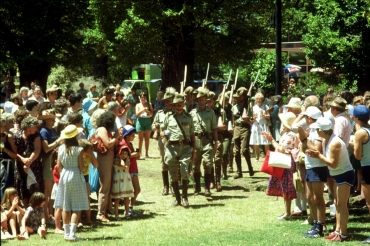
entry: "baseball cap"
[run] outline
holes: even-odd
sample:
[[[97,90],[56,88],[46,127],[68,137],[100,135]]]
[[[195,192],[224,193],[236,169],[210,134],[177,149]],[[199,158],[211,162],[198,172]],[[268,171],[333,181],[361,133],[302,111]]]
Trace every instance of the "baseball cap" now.
[[[316,122],[310,125],[309,127],[312,129],[320,129],[325,131],[328,130],[332,129],[332,124],[331,120],[330,120],[327,118],[323,117],[319,117]]]
[[[305,112],[302,113],[302,114],[307,116],[313,119],[317,119],[322,116],[322,112],[316,107],[315,106],[311,106],[307,108]]]
[[[356,106],[353,110],[353,116],[360,119],[367,119],[370,115],[370,110],[364,105],[360,105]]]
[[[125,137],[130,134],[134,131],[136,131],[136,130],[133,126],[129,125],[125,125],[123,128],[123,137]]]

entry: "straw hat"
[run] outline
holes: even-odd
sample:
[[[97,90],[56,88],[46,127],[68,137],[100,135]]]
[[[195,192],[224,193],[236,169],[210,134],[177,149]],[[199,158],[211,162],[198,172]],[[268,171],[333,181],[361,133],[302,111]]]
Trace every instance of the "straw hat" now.
[[[70,139],[78,135],[79,133],[79,132],[76,126],[74,125],[69,125],[63,130],[61,135],[66,139]]]
[[[332,106],[336,108],[346,109],[347,103],[348,102],[344,99],[340,97],[337,97],[332,101],[331,106]]]
[[[40,115],[36,118],[39,120],[55,119],[56,118],[56,114],[54,109],[49,109],[42,111],[42,115]]]
[[[59,90],[58,86],[54,84],[55,85],[53,85],[49,88],[46,90],[46,94],[48,94],[50,92],[54,92]]]
[[[285,105],[289,108],[292,108],[299,109],[303,106],[301,104],[301,99],[299,98],[291,98],[288,104],[289,105]]]
[[[295,114],[291,112],[287,112],[287,113],[284,114],[284,113],[279,114],[279,117],[283,125],[289,129],[291,129],[291,127],[293,123],[296,118],[296,115]]]

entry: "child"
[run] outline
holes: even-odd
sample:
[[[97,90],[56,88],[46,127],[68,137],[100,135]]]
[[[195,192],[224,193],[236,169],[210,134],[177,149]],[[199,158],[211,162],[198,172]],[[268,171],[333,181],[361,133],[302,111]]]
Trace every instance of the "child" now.
[[[30,206],[26,209],[25,214],[22,220],[21,233],[16,237],[20,240],[29,239],[29,234],[35,233],[37,232],[42,239],[46,236],[46,228],[44,210],[44,206],[46,199],[45,195],[40,192],[34,192],[31,196],[29,203]]]
[[[124,198],[125,212],[125,218],[130,219],[132,214],[129,214],[129,202],[130,202],[129,198],[134,196],[133,192],[133,188],[131,180],[131,177],[129,173],[130,159],[130,152],[127,146],[121,145],[117,155],[117,159],[114,160],[114,170],[112,186],[112,190],[111,194],[114,201],[115,216],[116,220],[120,220],[118,213],[118,209],[120,198]]]
[[[57,163],[58,169],[61,174],[54,206],[57,208],[63,209],[63,216],[64,239],[67,241],[78,241],[83,240],[75,236],[79,215],[81,210],[88,210],[89,207],[85,181],[81,171],[84,169],[83,152],[83,148],[79,146],[77,138],[78,130],[75,125],[68,125],[64,130],[62,134],[65,138],[64,144],[59,147]],[[63,167],[63,172],[61,172]]]
[[[64,234],[64,232],[60,222],[62,215],[62,209],[58,208],[54,210],[55,226],[56,227],[54,233],[57,234]],[[55,200],[59,182],[60,176],[60,175],[57,164],[53,168],[53,173],[54,183],[51,195],[51,199],[54,200]]]
[[[68,120],[69,124],[72,124],[76,126],[79,132],[78,137],[78,139],[86,139],[86,134],[84,128],[82,127],[83,123],[83,116],[79,113],[75,112],[70,114]]]
[[[19,227],[20,226],[22,219],[23,215],[25,214],[25,210],[20,206],[20,203],[18,193],[16,189],[12,187],[5,189],[4,195],[1,206],[5,209],[5,214],[9,223],[10,227],[13,237],[17,237],[17,223]]]
[[[8,229],[7,222],[7,217],[5,213],[5,210],[1,207],[0,206],[1,210],[1,240],[13,239],[14,237],[6,230]]]
[[[129,172],[131,176],[132,184],[134,188],[134,195],[135,196],[130,199],[130,204],[129,213],[133,216],[137,216],[137,214],[134,210],[133,207],[136,201],[136,199],[141,190],[139,181],[138,176],[137,158],[140,158],[140,153],[137,151],[135,152],[132,142],[135,137],[136,129],[130,125],[127,125],[123,127],[123,136],[124,140],[120,143],[128,147],[131,152],[130,159],[130,163]]]
[[[93,152],[93,144],[89,141],[85,139],[79,139],[78,141],[79,145],[83,148],[84,168],[82,171],[82,173],[84,176],[86,183],[86,187],[87,191],[89,208],[86,212],[86,224],[90,226],[93,226],[93,224],[90,217],[91,213],[90,204],[90,193],[89,174],[89,170],[90,162],[96,169],[98,166],[98,162]],[[83,226],[82,223],[78,223],[78,227]],[[79,222],[81,222],[82,221],[80,219]]]

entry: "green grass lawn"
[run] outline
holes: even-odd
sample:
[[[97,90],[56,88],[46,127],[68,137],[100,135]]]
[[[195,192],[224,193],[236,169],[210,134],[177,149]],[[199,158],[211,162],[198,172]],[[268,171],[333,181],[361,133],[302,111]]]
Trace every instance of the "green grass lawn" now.
[[[267,185],[268,175],[257,172],[253,178],[249,178],[245,171],[243,179],[235,180],[231,178],[227,181],[223,181],[223,192],[212,191],[213,201],[207,201],[204,196],[193,197],[193,187],[189,189],[189,208],[177,207],[170,207],[175,198],[171,196],[162,196],[161,166],[159,162],[159,155],[154,140],[151,140],[150,151],[150,159],[138,161],[142,191],[134,208],[140,212],[140,216],[129,221],[112,222],[105,224],[97,222],[93,228],[86,227],[78,231],[77,236],[86,239],[79,245],[322,245],[331,244],[322,239],[305,239],[301,232],[307,230],[310,226],[302,225],[304,218],[288,221],[279,221],[275,218],[284,212],[283,198],[267,197],[264,192]],[[358,245],[358,242],[370,236],[370,216],[358,206],[350,209],[349,235],[353,238],[345,245]],[[32,235],[29,241],[2,241],[2,245],[63,245],[67,244],[61,235],[53,235],[54,228],[49,228],[46,239],[40,239],[38,235]],[[92,202],[92,219],[96,217],[97,204]],[[254,163],[254,169],[259,170],[261,163]],[[333,224],[328,223],[328,228],[332,229]],[[123,205],[119,211],[123,215]]]

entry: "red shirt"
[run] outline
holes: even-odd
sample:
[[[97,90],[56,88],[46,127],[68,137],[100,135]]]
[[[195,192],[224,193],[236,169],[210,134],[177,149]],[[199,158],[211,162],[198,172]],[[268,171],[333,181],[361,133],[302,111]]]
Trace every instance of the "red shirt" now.
[[[53,175],[54,181],[57,185],[59,183],[60,175],[58,172],[58,169],[56,164],[55,167],[53,169]]]
[[[134,173],[138,173],[138,169],[136,157],[130,157],[130,165],[129,172],[130,174]],[[122,144],[128,147],[131,152],[135,152],[134,148],[131,142],[125,142],[125,140],[122,140]]]

